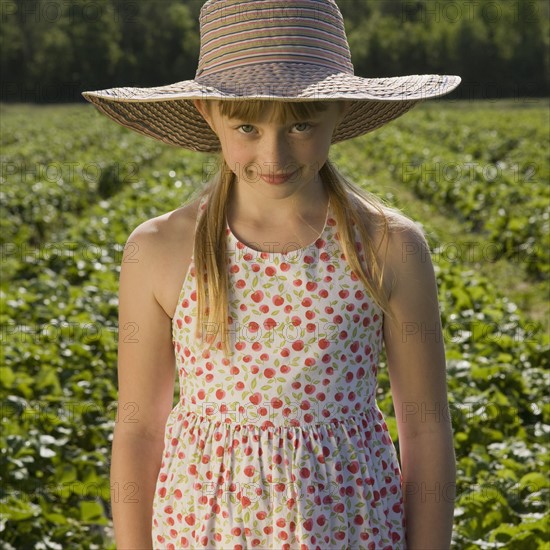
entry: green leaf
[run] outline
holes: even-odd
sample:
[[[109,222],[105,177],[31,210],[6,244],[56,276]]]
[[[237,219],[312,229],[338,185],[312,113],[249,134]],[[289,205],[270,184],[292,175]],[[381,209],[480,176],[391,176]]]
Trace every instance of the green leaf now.
[[[56,524],[61,525],[63,525],[68,523],[67,517],[65,515],[57,513],[50,513],[46,512],[45,514],[44,512],[44,518],[49,521]]]
[[[57,376],[54,369],[51,367],[46,365],[41,368],[36,378],[36,389],[42,390],[40,389],[50,388],[50,391],[54,394],[61,394],[61,387]]]
[[[30,502],[26,502],[10,495],[7,500],[0,501],[0,514],[8,520],[15,521],[23,521],[40,515],[41,511],[40,507]]]
[[[520,489],[529,489],[530,492],[534,492],[539,491],[544,488],[550,488],[550,482],[547,476],[539,472],[531,472],[521,477],[519,484]]]
[[[108,522],[104,516],[104,512],[103,508],[100,503],[93,501],[82,501],[79,503],[80,513],[80,517],[81,521],[85,523],[100,524],[107,524]]]
[[[0,367],[0,381],[1,385],[8,389],[12,388],[15,381],[16,377],[11,368],[9,367]]]

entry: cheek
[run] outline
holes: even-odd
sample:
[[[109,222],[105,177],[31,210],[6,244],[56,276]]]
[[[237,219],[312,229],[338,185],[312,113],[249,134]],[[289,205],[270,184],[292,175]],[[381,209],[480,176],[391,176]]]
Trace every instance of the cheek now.
[[[229,140],[224,143],[223,150],[225,159],[230,169],[240,178],[245,169],[249,173],[252,167],[253,159],[249,148],[243,146],[242,143],[237,143],[234,141]]]
[[[331,143],[331,137],[321,136],[309,143],[303,150],[303,155],[302,157],[305,162],[313,163],[324,162],[327,158]]]
[[[239,144],[236,140],[226,137],[222,143],[222,149],[225,157],[227,161],[236,161],[242,159],[246,154],[246,149]]]

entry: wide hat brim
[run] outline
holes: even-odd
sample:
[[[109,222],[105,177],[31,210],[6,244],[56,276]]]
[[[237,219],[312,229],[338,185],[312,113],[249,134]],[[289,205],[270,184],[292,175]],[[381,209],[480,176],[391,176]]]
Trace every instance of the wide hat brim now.
[[[275,101],[325,101],[348,100],[352,104],[333,135],[332,143],[344,141],[370,132],[401,116],[422,101],[448,94],[460,84],[461,77],[453,75],[415,75],[381,78],[366,78],[305,64],[273,63],[261,66],[261,74],[257,66],[225,71],[217,74],[163,86],[145,88],[127,87],[82,92],[83,97],[90,102],[101,112],[119,124],[142,134],[171,145],[199,152],[212,153],[221,151],[221,145],[216,135],[193,104],[193,99],[241,100],[245,99]]]

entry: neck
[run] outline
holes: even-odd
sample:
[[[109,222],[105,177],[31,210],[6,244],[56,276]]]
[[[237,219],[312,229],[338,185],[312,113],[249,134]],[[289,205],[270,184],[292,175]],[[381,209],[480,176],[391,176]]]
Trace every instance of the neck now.
[[[325,212],[329,201],[329,196],[319,176],[317,180],[308,185],[290,192],[274,193],[270,196],[254,188],[254,184],[235,180],[229,192],[228,203],[228,217],[237,218],[251,224],[261,224],[268,218],[273,225],[283,225],[301,218],[314,218]]]

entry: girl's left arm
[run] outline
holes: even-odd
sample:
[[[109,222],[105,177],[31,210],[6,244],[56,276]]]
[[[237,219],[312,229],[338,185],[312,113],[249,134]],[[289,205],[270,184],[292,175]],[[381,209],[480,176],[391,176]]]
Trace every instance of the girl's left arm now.
[[[387,264],[394,281],[390,294],[390,303],[395,316],[393,321],[386,315],[384,322],[384,336],[389,375],[397,425],[403,481],[403,492],[408,550],[446,550],[450,549],[456,491],[456,468],[450,410],[448,405],[444,341],[437,292],[437,284],[428,244],[419,228],[411,222],[410,227],[391,236],[388,248]]]

